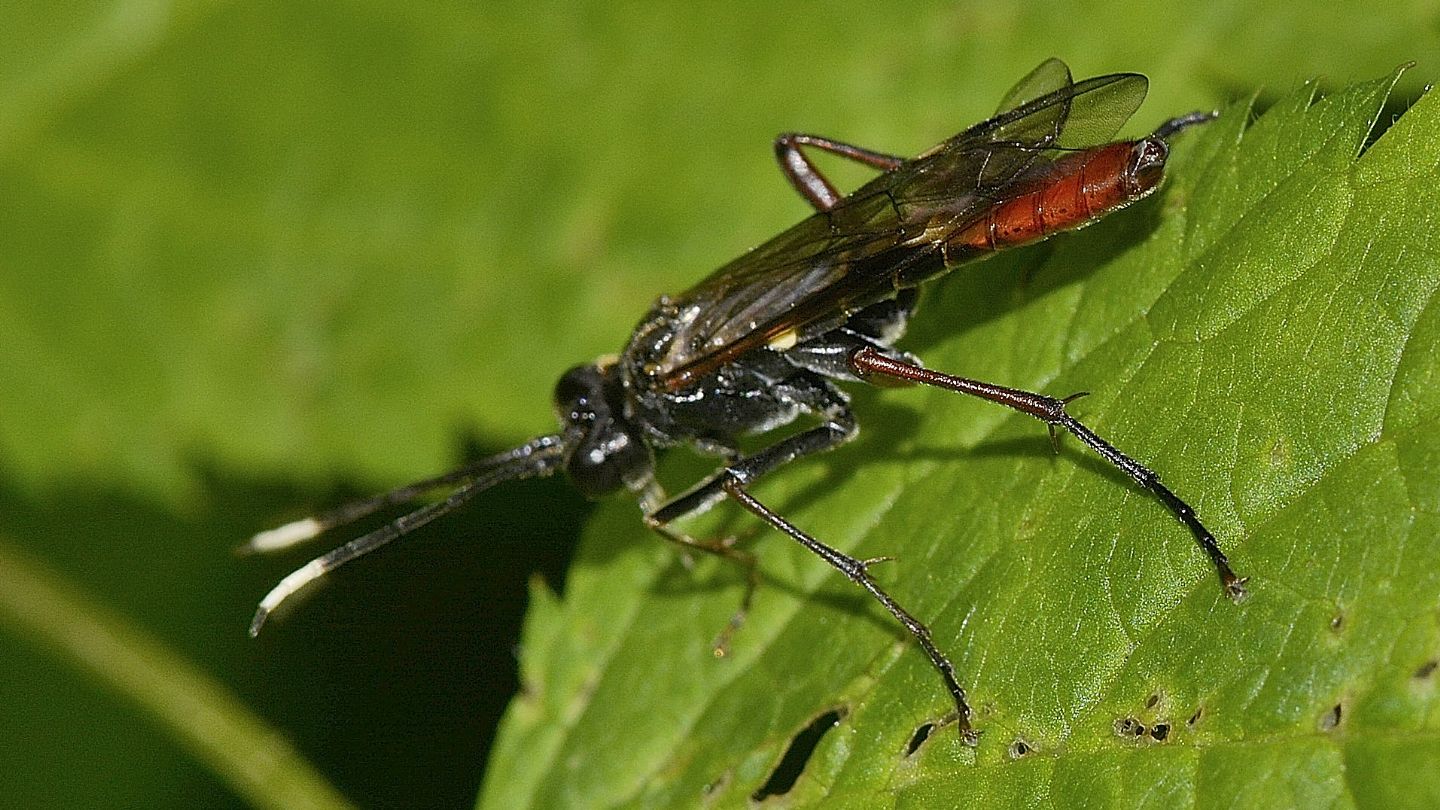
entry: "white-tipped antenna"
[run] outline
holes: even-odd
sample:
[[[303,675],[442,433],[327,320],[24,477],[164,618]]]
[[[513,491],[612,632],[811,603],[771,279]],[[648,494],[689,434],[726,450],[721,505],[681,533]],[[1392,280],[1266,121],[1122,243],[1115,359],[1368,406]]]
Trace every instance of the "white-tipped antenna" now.
[[[260,602],[249,628],[250,636],[256,636],[270,614],[290,597],[333,570],[394,540],[457,508],[482,491],[508,480],[548,475],[554,472],[563,460],[567,449],[560,435],[546,435],[505,453],[487,458],[440,476],[411,484],[373,498],[346,505],[332,511],[257,534],[242,550],[258,552],[270,551],[303,542],[328,529],[363,517],[389,505],[409,500],[445,484],[459,483],[458,487],[442,501],[422,507],[318,557],[283,578]]]
[[[328,570],[322,558],[317,558],[286,576],[262,598],[252,619],[249,629],[249,634],[252,638],[257,636],[266,619],[279,605],[306,585],[321,578]]]
[[[282,550],[307,541],[317,536],[329,527],[313,516],[275,528],[257,533],[239,550],[243,553],[267,553]]]
[[[514,450],[474,462],[465,466],[434,477],[411,483],[385,493],[349,503],[322,513],[258,533],[237,550],[243,554],[275,552],[305,542],[333,528],[354,522],[382,509],[398,504],[413,501],[429,492],[447,486],[463,483],[501,465],[529,457],[536,449],[533,442]]]

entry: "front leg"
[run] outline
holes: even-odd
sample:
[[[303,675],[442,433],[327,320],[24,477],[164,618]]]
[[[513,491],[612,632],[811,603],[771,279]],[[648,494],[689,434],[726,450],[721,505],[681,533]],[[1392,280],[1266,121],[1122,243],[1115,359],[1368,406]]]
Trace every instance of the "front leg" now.
[[[1228,597],[1237,602],[1246,597],[1245,578],[1235,575],[1212,533],[1200,521],[1193,508],[1162,483],[1156,473],[1132,459],[1103,439],[1068,413],[1065,405],[1076,397],[1061,399],[942,373],[881,352],[872,347],[863,347],[850,355],[850,364],[855,374],[862,379],[884,379],[928,385],[978,397],[1032,416],[1046,423],[1054,439],[1056,427],[1065,429],[1127,475],[1140,486],[1154,494],[1190,531],[1213,563]]]
[[[647,524],[664,532],[669,521],[704,510],[717,501],[728,497],[799,543],[861,587],[884,606],[916,640],[941,676],[955,704],[958,728],[967,743],[974,744],[976,736],[970,725],[971,712],[963,689],[956,678],[953,664],[934,643],[928,628],[905,609],[879,585],[869,573],[869,566],[886,558],[862,560],[851,557],[825,544],[799,529],[751,495],[746,487],[761,475],[791,461],[830,449],[854,436],[857,428],[846,408],[831,413],[826,423],[791,437],[727,467],[716,475],[647,516]],[[682,544],[727,556],[735,552],[726,544],[699,544],[689,541]],[[747,589],[742,610],[727,629],[727,635],[740,625],[754,585]]]
[[[642,505],[645,525],[663,538],[681,548],[683,554],[690,551],[698,551],[718,557],[738,565],[745,574],[745,586],[739,606],[712,644],[712,650],[717,659],[728,655],[730,639],[743,624],[753,603],[753,597],[759,583],[759,574],[755,556],[749,552],[734,547],[735,541],[732,536],[708,541],[698,540],[676,530],[655,518],[651,495],[659,493],[648,494],[646,500]],[[688,567],[688,553],[685,558]]]
[[[684,549],[699,551],[726,559],[739,565],[745,571],[746,583],[740,606],[714,643],[713,650],[718,658],[727,654],[729,642],[748,614],[759,579],[754,556],[748,552],[735,548],[730,538],[708,541],[697,540],[669,526],[672,521],[688,515],[701,513],[726,496],[724,485],[728,478],[751,481],[778,467],[802,457],[826,451],[847,441],[855,435],[857,426],[842,396],[818,380],[812,387],[801,386],[792,394],[805,397],[807,406],[818,408],[825,420],[822,424],[781,441],[750,456],[732,459],[722,471],[668,502],[662,502],[658,487],[648,492],[642,502],[645,524],[666,539]],[[707,448],[713,442],[706,440]]]

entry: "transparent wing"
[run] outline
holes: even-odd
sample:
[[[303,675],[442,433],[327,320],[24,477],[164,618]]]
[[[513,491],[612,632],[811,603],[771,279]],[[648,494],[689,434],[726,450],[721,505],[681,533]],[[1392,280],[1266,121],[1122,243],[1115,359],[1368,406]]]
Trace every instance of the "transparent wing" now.
[[[1131,73],[1110,74],[1074,83],[1066,66],[1056,58],[1044,62],[1019,82],[1007,95],[1001,113],[969,128],[933,149],[927,155],[977,144],[1012,142],[1055,149],[1080,149],[1100,144],[1109,140],[1140,106],[1148,89],[1148,81],[1143,75]]]
[[[1005,97],[1005,105],[1017,105],[956,135],[917,158],[874,178],[828,212],[818,213],[720,269],[694,287],[671,300],[681,314],[672,343],[658,370],[675,388],[746,353],[788,335],[802,340],[843,322],[848,313],[894,294],[894,274],[911,263],[936,260],[932,247],[907,241],[917,226],[942,214],[954,229],[970,224],[1006,198],[1007,189],[1044,166],[1060,151],[1090,147],[1107,141],[1139,107],[1148,85],[1140,74],[1112,74],[1074,83],[1064,62],[1051,58],[1023,78]]]
[[[1066,64],[1057,58],[1051,58],[1044,61],[1028,74],[1016,83],[1001,101],[996,111],[996,116],[1021,107],[1028,103],[1072,84],[1071,72]]]
[[[681,314],[669,350],[660,363],[660,373],[666,374],[683,365],[732,347],[731,358],[759,343],[734,351],[736,343],[794,309],[796,303],[847,282],[857,265],[903,241],[896,209],[886,192],[853,194],[832,210],[815,214],[724,266],[696,286],[670,300]]]
[[[1053,58],[1041,64],[1010,91],[1006,101],[1025,99],[1019,105],[971,127],[920,156],[913,174],[910,196],[929,201],[945,193],[945,189],[967,188],[992,201],[1002,196],[1004,188],[1039,160],[1051,160],[1058,151],[1085,149],[1108,141],[1140,106],[1148,88],[1148,80],[1140,74],[1111,74],[1072,84],[1067,66]]]

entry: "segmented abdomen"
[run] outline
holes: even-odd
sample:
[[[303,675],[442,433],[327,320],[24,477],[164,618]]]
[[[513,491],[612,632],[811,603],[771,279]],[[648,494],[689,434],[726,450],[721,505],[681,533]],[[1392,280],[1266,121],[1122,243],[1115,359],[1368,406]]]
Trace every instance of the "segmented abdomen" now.
[[[995,250],[1034,242],[1056,232],[1080,227],[1141,196],[1128,187],[1127,176],[1133,142],[1117,142],[1063,157],[1050,164],[1045,174],[1025,190],[993,207],[986,215],[958,233],[949,241],[950,246],[975,251]]]

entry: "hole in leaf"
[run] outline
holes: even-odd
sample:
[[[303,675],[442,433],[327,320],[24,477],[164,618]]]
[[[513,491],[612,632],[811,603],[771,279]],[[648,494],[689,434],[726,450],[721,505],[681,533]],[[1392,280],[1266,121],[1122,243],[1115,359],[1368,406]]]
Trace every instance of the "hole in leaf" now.
[[[1008,752],[1011,759],[1019,759],[1031,753],[1034,750],[1022,739],[1017,738],[1009,747]]]
[[[822,738],[841,721],[845,713],[842,709],[833,709],[821,715],[794,736],[789,747],[765,783],[752,794],[752,800],[759,802],[771,796],[784,795],[794,787]]]
[[[1420,666],[1414,673],[1414,677],[1418,679],[1426,679],[1433,675],[1440,666],[1440,661],[1432,660]]]
[[[1203,711],[1203,707],[1197,709],[1187,721],[1187,726],[1192,728],[1199,722],[1202,717]]]
[[[1342,717],[1342,704],[1337,702],[1334,706],[1321,717],[1319,726],[1322,731],[1330,731],[1336,728],[1340,724]]]
[[[1330,620],[1330,626],[1331,630],[1338,633],[1343,629],[1345,618],[1343,613],[1338,613]]]
[[[928,739],[935,727],[935,723],[927,722],[916,729],[907,746],[905,756],[908,757],[914,754],[924,742]]]
[[[1150,730],[1150,736],[1157,741],[1164,741],[1168,736],[1170,728],[1169,723],[1155,723]]]
[[[1158,703],[1160,699],[1158,692],[1150,695],[1146,701],[1145,706],[1148,709],[1154,708]]]
[[[1147,729],[1140,721],[1133,717],[1127,717],[1125,718],[1116,720],[1114,727],[1115,733],[1119,736],[1131,738],[1138,738],[1146,733]]]

